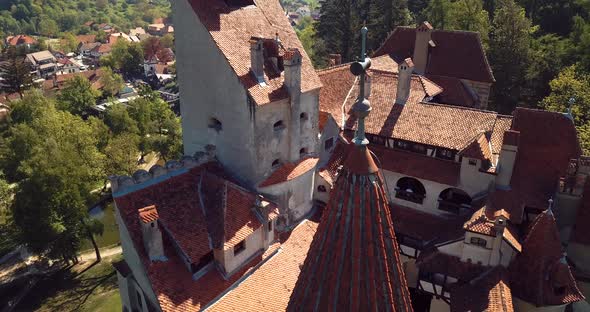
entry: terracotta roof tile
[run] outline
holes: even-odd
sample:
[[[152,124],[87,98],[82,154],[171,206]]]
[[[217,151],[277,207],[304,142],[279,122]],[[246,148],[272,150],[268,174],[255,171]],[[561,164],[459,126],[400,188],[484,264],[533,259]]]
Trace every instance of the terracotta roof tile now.
[[[472,158],[479,159],[484,161],[488,160],[490,163],[493,161],[490,141],[488,141],[486,133],[482,132],[477,139],[467,146],[461,153],[462,156]]]
[[[375,154],[382,169],[403,174],[409,176],[449,185],[457,185],[459,181],[460,169],[460,164],[450,161],[443,160],[415,153],[392,149],[381,146],[372,145],[371,149]]]
[[[250,46],[249,41],[252,36],[270,39],[274,39],[277,32],[284,48],[297,48],[303,54],[303,61],[301,71],[301,91],[305,92],[320,88],[322,83],[316,73],[295,32],[291,26],[278,1],[274,0],[254,0],[255,5],[238,8],[229,8],[224,0],[190,0],[190,4],[202,23],[209,32],[217,45],[244,86],[257,104],[261,105],[288,97],[288,92],[283,86],[283,75],[269,78],[270,71],[265,70],[266,87],[258,84],[255,78],[250,72]]]
[[[383,179],[376,170],[372,157],[367,149],[356,146],[351,146],[343,171],[339,176],[326,207],[304,263],[299,277],[290,299],[287,311],[324,311],[328,309],[357,311],[370,310],[412,311],[411,301],[399,253],[399,247],[396,240]]]
[[[420,81],[427,96],[430,97],[434,97],[442,93],[443,92],[443,88],[432,80],[427,78],[423,76],[419,76]],[[455,103],[451,103],[449,104],[453,104]]]
[[[296,163],[288,163],[284,164],[279,168],[274,171],[269,177],[259,184],[259,187],[265,187],[284,182],[289,181],[298,177],[314,169],[319,159],[314,157],[308,157],[303,159]]]
[[[319,223],[311,221],[305,221],[293,230],[286,241],[281,246],[281,251],[265,263],[250,276],[208,309],[214,311],[241,311],[245,312],[276,311],[285,311],[289,298],[294,288],[302,266]]]
[[[471,93],[461,81],[459,78],[448,77],[446,76],[432,75],[428,74],[427,77],[443,89],[443,91],[436,96],[435,101],[439,103],[461,106],[466,107],[474,107],[478,101],[476,95]]]
[[[77,42],[82,44],[95,43],[96,41],[96,35],[77,35],[76,38]]]
[[[479,276],[486,271],[486,267],[475,263],[464,262],[458,257],[446,254],[435,249],[424,251],[419,255],[416,263],[421,271],[433,273],[437,273],[450,276],[460,280],[469,281]]]
[[[322,133],[324,128],[328,121],[331,115],[329,113],[320,111],[318,120],[319,132]]]
[[[481,276],[467,283],[453,287],[451,291],[451,312],[479,311],[486,312],[514,312],[511,291],[506,270],[503,267],[499,266],[486,272]]]
[[[433,30],[431,38],[437,46],[429,48],[429,61],[426,70],[426,74],[441,75],[484,82],[494,82],[495,80],[484,52],[479,34],[475,32],[461,31]],[[375,52],[375,56],[387,55],[388,54],[398,63],[404,59],[413,56],[416,34],[415,28],[409,27],[397,27],[385,41],[379,49]]]
[[[29,36],[25,35],[17,35],[15,36],[8,36],[6,40],[8,44],[8,45],[15,46],[23,44],[36,44],[37,40]]]
[[[144,223],[149,223],[158,220],[159,218],[156,206],[152,205],[150,206],[139,209],[138,210],[140,220]]]
[[[322,82],[323,86],[320,92],[320,111],[326,112],[332,115],[332,116],[339,126],[341,126],[344,117],[343,106],[345,100],[349,94],[352,94],[351,89],[355,80],[355,76],[353,76],[349,69],[350,64],[343,64],[334,67],[319,71],[318,74]]]
[[[493,237],[497,237],[497,232],[494,226],[494,222],[495,218],[489,218],[486,214],[486,208],[484,207],[474,213],[470,219],[464,224],[463,228],[468,231],[485,235]],[[502,233],[503,238],[515,249],[520,252],[523,249],[519,240],[519,236],[518,231],[514,225],[507,221],[508,223]]]
[[[501,148],[503,144],[504,132],[510,129],[512,124],[513,116],[508,116],[498,115],[494,126],[491,134],[492,150],[492,154],[499,155]]]
[[[558,305],[579,301],[585,299],[579,289],[562,252],[562,247],[554,215],[548,210],[538,215],[529,228],[523,243],[523,250],[510,265],[512,290],[514,295],[537,306]]]
[[[371,87],[371,94],[370,99],[372,107],[372,113],[367,117],[366,128],[367,133],[373,134],[457,150],[461,150],[471,143],[479,132],[492,130],[497,116],[495,112],[477,110],[430,103],[420,103],[426,95],[422,84],[417,76],[412,77],[410,96],[406,105],[394,105],[397,91],[397,75],[383,72],[372,71],[373,75]],[[356,122],[350,115],[344,127],[354,130]],[[345,106],[348,111],[354,102],[355,98],[350,96]],[[352,94],[358,94],[358,86],[354,85]],[[320,98],[320,109],[325,111],[323,103]]]
[[[390,208],[394,222],[394,226],[397,236],[406,236],[424,242],[424,245],[446,242],[460,238],[465,234],[461,227],[465,220],[465,216],[460,216],[448,217],[431,214],[407,207],[396,204]]]

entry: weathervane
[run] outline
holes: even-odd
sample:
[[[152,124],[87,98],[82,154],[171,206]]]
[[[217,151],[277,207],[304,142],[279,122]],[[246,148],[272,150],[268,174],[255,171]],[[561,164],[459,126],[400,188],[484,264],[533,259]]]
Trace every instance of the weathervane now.
[[[365,97],[365,77],[366,71],[370,68],[371,64],[370,58],[366,57],[366,37],[368,30],[366,26],[363,26],[361,30],[362,43],[361,48],[361,55],[360,60],[351,64],[350,69],[351,73],[356,76],[360,76],[360,90],[359,95],[355,103],[352,107],[352,111],[356,115],[358,122],[356,134],[353,140],[354,144],[360,146],[365,146],[370,144],[365,135],[365,118],[371,110],[370,102]]]

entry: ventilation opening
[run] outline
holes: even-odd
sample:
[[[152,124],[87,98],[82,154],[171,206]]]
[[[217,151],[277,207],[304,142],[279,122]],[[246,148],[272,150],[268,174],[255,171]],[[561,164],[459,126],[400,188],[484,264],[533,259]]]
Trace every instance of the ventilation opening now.
[[[209,119],[208,127],[217,131],[218,132],[222,130],[222,123],[217,119],[212,117],[212,118]]]
[[[281,130],[285,128],[284,123],[282,120],[278,120],[280,121],[275,122],[273,126],[273,129],[276,130]]]
[[[304,112],[303,111],[300,115],[300,119],[301,121],[305,121],[308,120],[308,114]]]
[[[252,0],[225,0],[226,5],[230,7],[243,7],[251,5],[255,5],[254,1]]]
[[[242,252],[246,249],[245,242],[245,240],[242,240],[233,247],[233,252],[235,257],[236,256]]]
[[[317,189],[319,193],[320,192],[322,193],[326,192],[326,187],[323,185],[319,185]]]
[[[275,159],[272,163],[272,167],[275,168],[279,166],[280,164],[280,163],[279,159]]]

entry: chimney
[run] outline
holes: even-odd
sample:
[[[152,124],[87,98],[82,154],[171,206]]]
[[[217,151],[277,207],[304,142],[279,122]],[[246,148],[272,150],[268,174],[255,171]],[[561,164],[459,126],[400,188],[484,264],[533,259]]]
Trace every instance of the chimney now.
[[[329,54],[329,65],[332,66],[340,65],[342,62],[342,58],[341,54]]]
[[[250,41],[251,67],[251,71],[254,76],[259,83],[264,83],[264,76],[263,65],[264,61],[263,48],[263,40],[259,38],[255,37],[251,37]]]
[[[144,246],[147,253],[151,261],[166,261],[167,259],[164,254],[162,235],[158,225],[159,216],[156,207],[153,205],[138,210],[139,216],[139,221],[141,226]]]
[[[419,25],[416,29],[416,34],[415,45],[414,49],[413,60],[415,64],[415,70],[417,74],[423,74],[425,73],[429,55],[429,48],[430,46],[434,47],[435,46],[431,39],[431,35],[433,27],[426,21]]]
[[[495,233],[495,237],[492,246],[492,251],[490,257],[490,266],[495,266],[500,265],[501,260],[501,246],[503,239],[503,234],[505,230],[507,221],[504,216],[499,216],[494,220],[494,224],[493,228]]]
[[[284,54],[283,60],[284,68],[284,84],[288,91],[290,96],[290,108],[291,108],[289,136],[290,141],[289,146],[290,151],[289,156],[289,162],[295,162],[301,158],[299,151],[300,151],[300,117],[301,76],[302,56],[300,52],[297,48],[289,48]]]
[[[510,189],[510,183],[516,159],[518,147],[519,136],[520,132],[518,131],[509,130],[504,132],[504,136],[503,143],[500,154],[497,167],[498,174],[496,180],[496,185],[499,189],[503,189],[505,190]]]
[[[406,58],[398,67],[398,77],[396,97],[395,104],[405,105],[409,96],[411,87],[411,83],[412,73],[414,69],[414,64],[411,58]]]

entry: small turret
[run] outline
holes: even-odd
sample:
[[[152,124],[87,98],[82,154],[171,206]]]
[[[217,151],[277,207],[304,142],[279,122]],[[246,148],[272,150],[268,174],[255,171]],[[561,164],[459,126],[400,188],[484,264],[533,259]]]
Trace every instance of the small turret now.
[[[156,207],[152,205],[138,210],[139,216],[139,221],[141,226],[144,245],[146,251],[151,261],[167,261],[164,252],[162,236],[158,223],[159,217]]]

